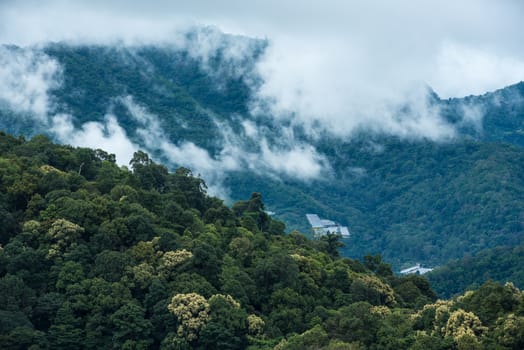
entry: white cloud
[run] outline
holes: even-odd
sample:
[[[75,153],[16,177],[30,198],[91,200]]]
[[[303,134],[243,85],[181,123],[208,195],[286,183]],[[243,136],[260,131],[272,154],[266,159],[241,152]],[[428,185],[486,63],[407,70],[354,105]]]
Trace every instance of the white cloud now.
[[[495,90],[516,82],[520,79],[524,79],[524,59],[522,58],[501,55],[495,52],[451,42],[443,43],[436,59],[437,63],[437,68],[435,76],[433,78],[433,87],[438,91],[445,91],[446,97],[463,96],[473,94],[482,94],[488,90]]]
[[[449,139],[454,137],[456,130],[441,118],[439,111],[428,102],[427,86],[431,86],[439,95],[445,97],[478,94],[524,80],[524,32],[520,29],[524,7],[521,1],[453,0],[417,2],[413,0],[401,0],[394,2],[325,0],[244,2],[239,0],[182,2],[163,0],[143,2],[84,0],[77,1],[51,0],[45,2],[4,0],[0,4],[0,42],[27,45],[64,40],[73,43],[112,44],[118,42],[130,46],[148,44],[185,49],[214,75],[209,59],[219,51],[224,52],[225,64],[219,68],[234,74],[246,73],[245,59],[253,54],[253,40],[237,36],[224,36],[214,27],[198,28],[190,38],[186,29],[211,25],[230,33],[266,39],[269,46],[255,68],[262,80],[251,86],[257,94],[252,107],[257,117],[304,126],[311,136],[317,137],[325,131],[345,139],[353,132],[365,129],[408,138]],[[44,123],[53,122],[51,129],[61,141],[75,145],[102,148],[116,154],[119,163],[126,164],[140,143],[151,152],[159,152],[173,163],[187,166],[203,176],[218,189],[223,172],[250,169],[277,175],[282,174],[308,180],[321,177],[330,168],[327,159],[310,145],[296,141],[291,126],[279,131],[281,138],[277,144],[253,121],[242,120],[243,136],[236,135],[225,125],[221,125],[223,143],[218,154],[212,154],[188,140],[170,140],[164,133],[157,117],[128,97],[121,99],[132,115],[141,125],[132,141],[118,123],[116,117],[108,115],[102,123],[86,123],[79,129],[74,129],[71,115],[54,115],[50,91],[61,83],[61,70],[58,63],[36,49],[0,49],[0,101],[15,111],[32,114]],[[468,105],[462,108],[464,122],[480,128],[483,109]]]
[[[462,122],[464,125],[468,125],[472,126],[478,134],[481,134],[483,130],[482,125],[482,120],[484,116],[485,112],[485,106],[472,103],[462,103],[459,107],[463,117]]]
[[[424,103],[412,98],[422,99],[428,84],[442,97],[458,96],[481,93],[524,80],[524,32],[521,27],[524,4],[517,0],[500,1],[478,0],[430,0],[423,3],[413,0],[400,0],[393,2],[367,0],[285,1],[270,0],[256,3],[237,0],[213,1],[179,1],[157,0],[142,2],[87,0],[74,1],[50,0],[45,2],[4,0],[0,5],[0,43],[30,44],[54,40],[68,40],[73,42],[108,43],[119,41],[129,44],[142,43],[186,47],[206,65],[208,56],[222,48],[234,64],[226,65],[228,69],[239,66],[244,54],[250,50],[250,41],[238,38],[227,40],[214,30],[201,30],[191,42],[183,34],[185,29],[199,25],[214,25],[227,32],[268,39],[269,49],[258,67],[264,81],[259,91],[259,98],[271,103],[271,112],[277,117],[292,115],[296,123],[315,124],[337,135],[344,135],[363,128],[404,136],[437,139],[453,137],[453,130],[440,119],[436,111],[425,108]],[[412,114],[400,117],[393,112],[410,103]]]
[[[253,112],[256,113],[262,109],[257,103],[266,104],[269,100],[270,111],[275,117],[292,118],[294,123],[306,125],[308,130],[315,136],[315,126],[319,125],[337,136],[346,136],[355,131],[366,129],[381,133],[397,135],[405,137],[423,137],[435,140],[452,137],[455,131],[441,119],[439,113],[427,103],[427,85],[407,80],[387,81],[387,75],[373,73],[374,64],[358,64],[358,54],[349,53],[354,49],[341,48],[340,52],[346,50],[346,55],[340,56],[332,55],[335,48],[327,43],[328,48],[311,47],[305,52],[299,48],[287,50],[287,55],[279,55],[280,50],[273,45],[258,67],[263,78],[263,83],[258,92],[259,101],[255,101]],[[409,105],[409,111],[399,115],[399,110]],[[287,48],[292,43],[284,43]]]
[[[326,169],[327,162],[324,157],[320,156],[316,151],[314,147],[310,145],[304,145],[294,146],[290,149],[272,149],[267,145],[267,140],[263,139],[261,143],[261,159],[256,163],[250,165],[255,168],[260,161],[266,167],[283,173],[291,177],[307,180],[318,178]]]
[[[278,131],[268,129],[257,125],[251,121],[244,120],[242,124],[244,131],[241,135],[237,135],[227,124],[215,121],[222,135],[223,141],[223,148],[220,154],[221,158],[230,158],[236,160],[236,164],[240,164],[241,168],[247,169],[270,176],[282,174],[304,181],[319,179],[324,175],[330,174],[331,167],[326,157],[318,152],[313,146],[296,140],[291,127],[280,126]]]
[[[44,122],[46,121],[47,114],[52,104],[50,96],[50,90],[58,86],[61,80],[61,70],[59,64],[53,59],[42,53],[32,49],[23,49],[0,46],[0,101],[10,109],[16,112],[25,114],[29,113]]]
[[[87,147],[95,149],[102,149],[110,153],[115,154],[117,163],[121,165],[128,165],[133,156],[133,153],[139,149],[139,146],[130,141],[122,127],[118,123],[116,117],[112,115],[106,115],[104,123],[94,122],[88,122],[82,125],[81,129],[76,129],[73,124],[71,116],[66,114],[59,114],[52,117],[52,127],[51,131],[61,142],[79,147]]]
[[[217,124],[222,133],[223,139],[220,153],[212,157],[208,151],[190,142],[182,140],[177,144],[168,139],[163,130],[157,117],[135,102],[131,96],[127,96],[120,99],[135,120],[142,124],[136,132],[145,148],[153,152],[159,151],[172,164],[188,167],[196,174],[201,174],[210,186],[210,193],[223,195],[227,194],[222,185],[223,175],[228,171],[252,170],[271,176],[282,174],[307,181],[318,178],[331,170],[328,161],[311,146],[303,144],[296,144],[295,140],[290,139],[280,145],[271,147],[266,137],[260,134],[255,124],[248,121],[243,122],[247,137],[259,145],[259,150],[247,150],[246,139],[234,134],[226,124]]]
[[[208,185],[208,192],[213,195],[218,195],[222,198],[228,198],[228,190],[222,186],[222,178],[224,173],[232,170],[236,170],[239,166],[236,159],[227,155],[224,155],[218,159],[214,159],[209,155],[208,151],[190,142],[182,140],[178,145],[172,142],[164,133],[157,117],[149,112],[146,108],[137,104],[131,96],[126,96],[119,99],[129,111],[131,117],[135,119],[140,125],[136,132],[142,146],[150,152],[159,153],[169,161],[170,165],[183,166],[191,169],[194,174],[201,175]]]

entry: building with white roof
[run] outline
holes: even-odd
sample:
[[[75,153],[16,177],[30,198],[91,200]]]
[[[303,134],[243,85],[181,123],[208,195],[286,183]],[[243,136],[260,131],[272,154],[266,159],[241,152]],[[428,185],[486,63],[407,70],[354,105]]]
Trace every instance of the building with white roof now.
[[[400,271],[400,274],[418,274],[422,275],[433,270],[433,268],[423,268],[419,263],[414,266],[404,269]]]
[[[306,214],[306,217],[312,227],[313,232],[316,236],[320,236],[328,234],[328,233],[339,234],[343,237],[346,238],[350,236],[349,230],[346,226],[342,226],[334,221],[325,219],[321,219],[317,214]]]

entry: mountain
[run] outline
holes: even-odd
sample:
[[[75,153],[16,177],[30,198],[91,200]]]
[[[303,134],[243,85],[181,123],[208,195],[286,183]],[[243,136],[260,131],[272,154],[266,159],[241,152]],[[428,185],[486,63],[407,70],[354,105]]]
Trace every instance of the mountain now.
[[[189,33],[183,46],[98,46],[57,43],[35,48],[2,47],[2,56],[6,67],[29,72],[26,81],[14,73],[4,78],[10,90],[27,97],[24,104],[3,90],[0,125],[5,131],[28,136],[45,133],[58,142],[106,147],[124,165],[137,149],[144,149],[153,159],[173,169],[181,165],[190,168],[204,179],[212,193],[227,195],[229,203],[249,197],[252,192],[262,192],[267,210],[286,223],[288,230],[310,231],[304,214],[314,213],[348,226],[352,234],[342,251],[345,256],[359,258],[368,253],[380,254],[397,269],[416,263],[434,266],[497,246],[517,246],[523,237],[522,216],[524,203],[523,162],[521,131],[524,107],[522,101],[523,83],[481,96],[444,100],[431,93],[427,101],[457,133],[453,137],[435,140],[361,130],[350,137],[334,136],[315,124],[308,126],[294,122],[293,118],[273,118],[268,104],[272,101],[254,101],[254,94],[263,82],[254,69],[266,46],[263,40],[229,36],[212,42],[214,48],[203,53],[197,33]],[[399,108],[399,119],[408,108]],[[232,47],[242,48],[232,53]]]
[[[426,279],[420,276],[396,276],[380,256],[365,256],[362,261],[339,257],[339,237],[333,234],[314,241],[298,233],[285,234],[283,223],[274,220],[267,214],[259,192],[229,208],[221,200],[206,193],[203,181],[184,167],[171,172],[142,152],[135,152],[131,161],[131,170],[117,165],[113,156],[105,151],[54,144],[44,135],[26,139],[0,133],[0,345],[4,349],[88,349],[112,348],[137,349],[326,349],[397,349],[444,348],[485,348],[495,344],[501,349],[519,349],[524,343],[524,300],[521,292],[511,284],[488,283],[455,299],[437,300]]]
[[[524,113],[524,81],[516,84],[493,92],[489,92],[480,96],[469,96],[459,99],[455,98],[446,100],[439,101],[442,107],[442,113],[448,118],[452,120],[456,120],[456,116],[464,113],[468,114],[475,122],[473,123],[474,127],[463,131],[481,140],[509,143],[524,147],[524,121],[523,117]]]
[[[296,213],[292,208],[300,208],[304,211],[319,211],[323,216],[350,223],[350,228],[353,234],[342,250],[349,256],[359,257],[366,253],[380,252],[386,260],[399,267],[406,262],[439,265],[451,258],[459,258],[466,254],[472,254],[485,248],[501,245],[515,246],[521,242],[522,235],[521,216],[523,208],[523,153],[521,149],[510,145],[472,142],[455,143],[444,145],[427,142],[406,143],[398,140],[382,141],[383,151],[378,154],[371,154],[365,150],[365,144],[354,143],[341,146],[336,150],[342,154],[351,154],[351,159],[344,161],[342,157],[333,156],[330,160],[332,165],[338,160],[337,168],[338,172],[331,181],[320,181],[307,184],[296,181],[277,183],[259,178],[242,182],[240,176],[229,183],[242,184],[245,192],[251,186],[257,190],[267,189],[264,193],[268,203],[279,203],[270,209],[290,216]],[[355,173],[355,169],[366,169],[361,173]]]
[[[489,280],[496,281],[502,283],[511,282],[520,289],[524,284],[524,273],[521,268],[524,263],[524,246],[522,244],[515,246],[500,246],[493,248],[484,250],[474,255],[459,259],[450,261],[446,264],[432,271],[426,275],[430,282],[433,289],[437,292],[440,297],[447,298],[463,293],[464,290],[472,290]]]

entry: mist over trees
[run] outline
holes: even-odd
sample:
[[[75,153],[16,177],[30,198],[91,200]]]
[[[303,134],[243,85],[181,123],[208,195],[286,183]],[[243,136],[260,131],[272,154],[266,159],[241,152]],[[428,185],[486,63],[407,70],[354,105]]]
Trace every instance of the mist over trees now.
[[[227,41],[241,40],[221,33],[216,51],[212,50],[204,57],[189,50],[156,46],[121,46],[50,44],[40,48],[3,48],[7,62],[16,62],[29,71],[39,87],[33,105],[8,105],[0,110],[0,126],[13,133],[28,135],[44,132],[64,143],[106,146],[116,152],[118,164],[127,164],[138,149],[145,149],[151,158],[173,170],[179,167],[189,168],[206,180],[209,192],[228,199],[228,204],[247,198],[254,192],[263,192],[266,208],[286,224],[288,232],[296,229],[309,234],[305,213],[312,212],[350,226],[352,235],[342,252],[344,256],[359,258],[369,253],[382,255],[397,271],[416,262],[435,267],[496,246],[514,246],[521,241],[523,232],[520,217],[524,187],[522,179],[522,142],[519,128],[522,111],[522,83],[482,96],[443,100],[430,90],[422,102],[451,128],[449,138],[435,140],[413,132],[402,135],[374,132],[372,127],[343,138],[330,134],[322,124],[306,125],[294,123],[292,117],[279,119],[261,106],[258,114],[253,112],[253,87],[262,83],[252,70],[267,44],[262,40],[243,38],[246,51],[235,59],[227,49]],[[189,47],[201,45],[198,32],[188,34]],[[398,122],[409,121],[408,105],[399,109]],[[149,174],[144,186],[155,186],[155,174]],[[24,94],[32,91],[14,84]]]

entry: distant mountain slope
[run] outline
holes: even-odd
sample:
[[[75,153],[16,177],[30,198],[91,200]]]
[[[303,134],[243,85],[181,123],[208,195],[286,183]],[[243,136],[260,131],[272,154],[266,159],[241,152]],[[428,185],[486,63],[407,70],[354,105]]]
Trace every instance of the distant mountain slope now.
[[[250,187],[262,191],[271,207],[284,221],[293,222],[301,219],[298,213],[314,212],[349,225],[352,235],[343,251],[350,256],[357,257],[368,252],[380,252],[386,260],[399,267],[404,264],[420,262],[432,265],[439,265],[451,258],[456,258],[498,245],[517,246],[523,237],[522,216],[524,209],[524,151],[514,146],[490,143],[466,142],[447,144],[437,144],[429,142],[409,143],[391,139],[382,141],[383,149],[380,153],[371,154],[365,150],[366,143],[354,143],[332,146],[336,151],[329,158],[335,169],[333,178],[307,183],[292,180],[280,181],[243,174],[228,179],[228,183],[245,195]],[[336,153],[351,155],[345,158]]]
[[[501,283],[512,282],[516,287],[521,288],[524,284],[524,271],[521,266],[524,266],[524,245],[521,244],[515,247],[500,247],[484,250],[473,256],[469,256],[459,260],[453,260],[426,275],[435,291],[443,298],[448,298],[462,293],[467,289],[471,290],[477,288],[489,280],[497,281]]]
[[[465,112],[472,118],[478,129],[470,127],[462,130],[477,138],[483,140],[512,143],[524,147],[524,82],[523,82],[492,92],[479,96],[469,96],[461,99],[456,98],[445,100],[438,100],[444,115],[451,120],[456,120],[456,116]]]
[[[3,47],[4,56],[15,55],[16,63],[47,82],[46,88],[29,84],[12,86],[28,93],[29,103],[1,101],[0,127],[6,131],[28,135],[45,133],[59,141],[77,143],[94,141],[94,133],[111,147],[120,141],[129,148],[143,148],[156,159],[172,168],[182,164],[200,173],[213,189],[227,191],[232,200],[244,199],[253,191],[262,192],[268,209],[287,223],[288,229],[308,230],[305,213],[312,212],[349,226],[352,234],[343,251],[349,256],[359,257],[369,252],[380,253],[397,268],[417,262],[429,265],[440,265],[452,259],[500,245],[517,245],[523,237],[522,216],[524,212],[524,154],[521,134],[524,106],[522,102],[523,83],[481,96],[444,100],[433,95],[432,103],[460,133],[455,139],[439,142],[362,133],[348,139],[310,132],[301,125],[271,117],[269,110],[255,115],[251,113],[251,93],[260,82],[252,70],[265,45],[264,41],[243,38],[243,55],[231,56],[220,46],[204,58],[197,50],[147,46],[74,46],[63,44],[52,44],[42,48]]]
[[[524,341],[523,293],[511,284],[488,283],[455,299],[438,301],[426,278],[416,275],[396,276],[380,256],[365,256],[361,261],[339,257],[337,236],[331,235],[313,241],[298,233],[285,234],[283,223],[270,219],[258,192],[228,208],[220,199],[206,195],[202,180],[183,167],[170,172],[141,151],[134,154],[130,170],[116,165],[113,156],[104,151],[54,144],[43,135],[27,140],[0,133],[0,349],[190,349],[269,350],[324,349],[418,349],[431,347],[438,349],[481,349],[500,344],[506,349],[521,349]]]
[[[215,76],[201,66],[200,61],[185,52],[147,47],[128,50],[124,48],[94,47],[72,47],[57,45],[45,49],[47,54],[59,60],[64,70],[64,83],[51,93],[61,102],[58,112],[71,113],[75,118],[76,126],[92,121],[102,122],[109,109],[113,109],[119,123],[126,131],[132,140],[136,140],[137,121],[129,116],[130,111],[122,104],[121,98],[131,95],[135,103],[146,107],[149,112],[159,117],[162,129],[171,140],[188,140],[212,152],[217,150],[217,141],[221,137],[213,118],[218,121],[228,119],[231,114],[247,115],[247,97],[249,90],[239,77],[229,76],[227,71]],[[210,62],[209,70],[220,70],[219,63]]]

